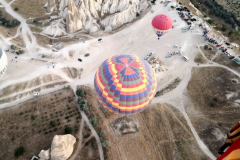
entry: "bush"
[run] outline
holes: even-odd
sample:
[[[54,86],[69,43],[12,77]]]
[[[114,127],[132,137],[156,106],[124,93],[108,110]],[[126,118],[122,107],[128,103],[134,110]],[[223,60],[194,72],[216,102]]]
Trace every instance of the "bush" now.
[[[106,135],[105,131],[102,130],[99,132],[99,136],[102,137]]]
[[[227,29],[225,24],[223,24],[222,27],[222,31],[224,31],[224,33]]]
[[[110,147],[110,142],[108,141],[106,141],[102,143],[102,146],[107,149]]]
[[[17,158],[22,155],[24,154],[25,150],[23,147],[20,147],[16,149],[15,152],[15,157]]]
[[[99,127],[98,126],[97,118],[94,117],[90,119],[90,123],[95,127]]]
[[[14,45],[12,45],[10,46],[12,50],[15,50],[16,48],[16,46]]]
[[[206,21],[210,24],[213,24],[215,20],[211,19],[210,19]]]
[[[50,125],[51,127],[55,127],[56,124],[55,121],[50,121]]]
[[[20,10],[16,7],[16,8],[13,9],[16,11]]]
[[[34,120],[35,120],[36,117],[33,115],[31,115],[31,119]]]
[[[204,48],[206,51],[208,49],[208,45],[205,45]]]
[[[19,50],[19,53],[22,54],[25,52],[23,50]]]
[[[80,89],[79,88],[76,92],[76,95],[82,97],[86,94],[85,93],[84,90]]]
[[[136,16],[137,17],[141,16],[140,15],[137,11]]]
[[[66,126],[64,131],[66,135],[67,134],[71,134],[72,132],[72,128],[68,126]]]
[[[81,111],[85,111],[85,112],[89,110],[88,107],[88,105],[86,104],[80,104],[80,109]]]

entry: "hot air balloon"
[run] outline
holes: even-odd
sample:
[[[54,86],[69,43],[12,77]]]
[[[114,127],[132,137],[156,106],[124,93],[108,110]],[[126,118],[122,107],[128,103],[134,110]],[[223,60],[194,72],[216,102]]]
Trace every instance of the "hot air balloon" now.
[[[239,122],[228,132],[227,137],[227,142],[219,149],[218,153],[222,155],[216,159],[219,160],[239,160],[240,158],[240,122]]]
[[[94,80],[94,84],[98,99],[101,104],[108,110],[117,114],[124,114],[122,115],[132,114],[144,110],[152,100],[156,92],[157,82],[155,73],[151,66],[147,62],[135,55],[118,55],[109,58],[103,62],[96,72]]]
[[[158,38],[158,39],[163,35],[169,31],[172,28],[173,22],[172,20],[168,15],[162,14],[155,16],[152,21],[152,24],[154,32],[157,34]]]

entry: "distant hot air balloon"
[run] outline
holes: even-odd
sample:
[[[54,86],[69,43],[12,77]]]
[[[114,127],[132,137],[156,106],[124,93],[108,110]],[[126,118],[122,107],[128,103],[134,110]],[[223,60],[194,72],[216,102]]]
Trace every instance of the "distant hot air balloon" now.
[[[102,105],[110,111],[119,114],[132,114],[141,111],[146,108],[153,98],[156,92],[157,83],[156,78],[155,72],[149,64],[145,61],[137,56],[133,55],[118,55],[109,58],[104,61],[98,69],[95,75],[94,84],[98,99]]]
[[[158,38],[158,39],[163,35],[169,31],[172,28],[173,22],[172,20],[168,15],[162,14],[155,16],[152,21],[152,24],[154,32],[157,34]]]

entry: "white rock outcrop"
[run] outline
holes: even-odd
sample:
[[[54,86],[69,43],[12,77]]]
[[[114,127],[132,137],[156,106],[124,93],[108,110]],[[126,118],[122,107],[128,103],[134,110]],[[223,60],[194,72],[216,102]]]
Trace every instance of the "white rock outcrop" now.
[[[41,159],[48,160],[50,159],[50,149],[46,150],[41,150],[41,153],[40,151],[39,156]]]
[[[74,4],[73,0],[69,0],[68,7],[68,12],[66,18],[66,23],[67,31],[68,33],[72,33],[80,29],[82,29],[82,26],[81,15],[75,4]]]
[[[44,34],[49,35],[54,37],[58,36],[62,36],[66,35],[65,22],[61,19],[57,19],[59,20],[52,21],[50,25],[45,28],[42,32]]]
[[[55,135],[52,142],[51,149],[51,160],[64,160],[68,159],[71,155],[73,151],[75,142],[76,142],[76,138],[73,136],[69,134],[65,135]]]
[[[164,65],[162,61],[155,57],[154,57],[149,60],[148,61],[149,63],[155,71],[155,73],[157,73],[167,71],[167,69],[165,65]]]
[[[66,24],[67,32],[70,33],[74,32],[78,30],[83,29],[90,32],[96,32],[102,30],[109,31],[117,28],[127,23],[132,21],[137,18],[136,13],[143,14],[147,11],[150,6],[147,0],[48,0],[48,10],[56,9],[58,12],[58,16],[67,21]]]

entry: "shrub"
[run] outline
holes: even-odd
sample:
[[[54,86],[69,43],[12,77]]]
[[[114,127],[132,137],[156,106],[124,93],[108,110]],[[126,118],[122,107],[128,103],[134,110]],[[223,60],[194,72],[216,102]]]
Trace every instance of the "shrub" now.
[[[107,149],[110,147],[110,142],[108,141],[104,141],[106,142],[102,142],[102,146]]]
[[[98,135],[102,137],[106,135],[105,131],[102,130],[98,133],[100,134]]]
[[[205,45],[204,48],[206,51],[208,49],[208,45]]]
[[[16,11],[20,10],[16,7],[13,9]]]
[[[35,120],[36,117],[33,115],[31,115],[31,119],[34,120]]]
[[[19,50],[19,53],[22,54],[25,52],[23,50]]]
[[[34,27],[34,31],[39,32],[39,33],[42,32],[42,29],[36,26]]]
[[[15,50],[16,48],[16,46],[14,45],[9,46],[11,47],[11,49]]]
[[[17,158],[22,155],[24,154],[25,150],[23,147],[20,147],[16,149],[15,152],[15,157]]]
[[[137,17],[141,16],[140,15],[137,11],[136,16]]]
[[[42,57],[43,58],[47,57],[43,54]]]
[[[84,90],[80,89],[79,88],[76,92],[76,95],[82,97],[86,94],[85,93]]]
[[[227,29],[225,24],[223,24],[222,27],[222,31],[224,31],[224,33]]]
[[[72,128],[68,126],[66,126],[64,132],[66,134],[71,134],[72,132]]]
[[[98,126],[97,118],[94,117],[90,119],[90,123],[95,127],[99,127]]]
[[[50,125],[51,127],[55,127],[56,124],[55,121],[50,121]]]

